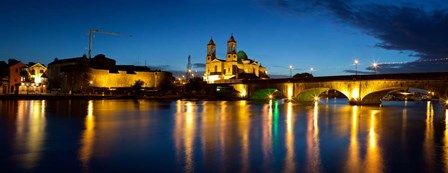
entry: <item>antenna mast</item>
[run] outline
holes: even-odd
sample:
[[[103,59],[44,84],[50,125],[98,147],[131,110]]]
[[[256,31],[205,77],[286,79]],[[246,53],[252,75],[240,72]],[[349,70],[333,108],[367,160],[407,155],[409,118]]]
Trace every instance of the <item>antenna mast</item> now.
[[[187,80],[188,79],[195,77],[194,76],[192,69],[191,61],[191,57],[189,54],[188,59],[188,61],[186,75],[185,74]]]

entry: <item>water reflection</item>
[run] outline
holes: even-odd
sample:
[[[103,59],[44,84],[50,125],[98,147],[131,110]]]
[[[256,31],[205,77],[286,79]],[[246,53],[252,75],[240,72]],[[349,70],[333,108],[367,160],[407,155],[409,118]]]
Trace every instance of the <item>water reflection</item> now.
[[[250,144],[249,136],[250,132],[250,119],[249,105],[247,105],[247,101],[240,101],[238,107],[238,120],[242,123],[238,125],[239,128],[239,132],[238,132],[241,137],[241,147],[242,145],[241,151],[242,149],[241,156],[242,161],[241,159],[242,168],[241,172],[249,172],[250,162],[250,152],[249,148]]]
[[[448,109],[445,109],[445,126],[443,140],[443,156],[444,172],[448,172]]]
[[[41,158],[43,148],[43,144],[46,138],[45,129],[46,124],[45,113],[46,102],[44,100],[40,101],[36,100],[28,101],[22,101],[18,101],[18,106],[16,124],[16,141],[15,139],[16,148],[19,150],[25,149],[26,152],[19,158],[23,168],[27,169],[31,169],[37,166],[37,164]]]
[[[366,150],[365,158],[362,157],[361,151],[360,138],[359,132],[360,130],[359,126],[360,122],[360,115],[361,111],[358,106],[352,106],[352,114],[350,138],[350,142],[348,152],[348,157],[345,168],[346,168],[345,172],[384,172],[384,164],[383,157],[381,149],[378,145],[378,134],[377,130],[379,127],[377,117],[381,115],[381,110],[369,110],[370,114],[366,119],[367,123],[367,133]]]
[[[263,106],[262,125],[265,128],[262,128],[263,132],[262,133],[262,148],[264,164],[262,165],[269,165],[271,164],[272,154],[272,117],[273,113],[272,106],[272,100],[269,100],[269,104]]]
[[[367,172],[382,172],[384,171],[383,160],[382,156],[381,149],[378,145],[378,134],[376,131],[377,127],[378,129],[378,124],[377,119],[381,112],[378,110],[371,110],[369,124],[368,140],[366,160],[366,166]]]
[[[343,172],[362,172],[361,168],[362,168],[360,156],[358,136],[359,125],[358,120],[358,106],[354,105],[356,106],[352,106],[351,125],[350,136],[350,140],[348,152],[348,159],[346,163],[346,170]]]
[[[195,172],[194,148],[194,144],[196,125],[195,114],[197,107],[196,103],[190,102],[186,102],[178,101],[176,108],[177,108],[175,118],[175,123],[174,136],[177,154],[178,162],[183,160],[178,158],[183,158],[184,172]]]
[[[87,107],[87,114],[84,121],[85,127],[84,131],[81,138],[81,147],[79,151],[79,158],[82,164],[83,170],[83,172],[89,172],[89,162],[92,156],[95,137],[95,119],[93,111],[94,111],[93,105],[93,101],[89,99]]]
[[[435,154],[434,147],[435,146],[434,139],[434,128],[433,124],[434,118],[434,112],[432,103],[429,101],[427,101],[426,108],[426,122],[425,135],[423,147],[424,149],[423,154],[424,152],[425,161],[429,168],[433,167],[434,165]]]
[[[319,128],[318,123],[319,111],[318,113],[319,108],[318,101],[314,102],[314,106],[312,112],[308,112],[307,131],[307,160],[309,161],[307,169],[308,172],[319,172],[321,171],[320,164],[321,164],[320,157],[319,136]]]
[[[295,156],[294,139],[294,125],[295,117],[293,116],[292,109],[292,104],[290,101],[288,104],[287,102],[286,122],[286,127],[285,142],[286,152],[285,161],[284,172],[295,172],[296,170]]]
[[[132,170],[136,172],[320,172],[392,172],[396,170],[425,172],[433,172],[448,171],[448,110],[441,110],[437,103],[391,102],[400,106],[385,104],[381,107],[363,106],[351,106],[344,104],[332,104],[332,100],[317,102],[312,106],[289,103],[283,103],[273,100],[268,103],[253,103],[249,101],[177,101],[166,104],[144,100],[134,101],[119,100],[85,101],[75,100],[71,101],[17,101],[12,104],[16,111],[14,116],[2,114],[0,122],[0,144],[10,152],[0,153],[0,164],[13,163],[11,167],[20,171],[38,172],[52,166],[55,162],[52,158],[56,153],[67,160],[59,159],[56,163],[75,171],[89,172],[93,170],[108,172]],[[79,134],[79,138],[66,137],[60,138],[61,130],[66,134]],[[9,104],[3,104],[2,113],[7,111]],[[408,104],[404,110],[402,104]],[[68,106],[67,111],[61,110]]]

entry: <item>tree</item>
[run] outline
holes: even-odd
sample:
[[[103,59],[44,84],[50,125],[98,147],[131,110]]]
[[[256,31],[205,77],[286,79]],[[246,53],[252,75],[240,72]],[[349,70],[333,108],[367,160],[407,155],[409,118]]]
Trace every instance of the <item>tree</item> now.
[[[144,82],[140,80],[136,80],[134,84],[133,83],[132,87],[134,94],[134,96],[138,96],[142,95],[142,93],[141,89],[143,88]]]
[[[201,79],[203,78],[196,77],[191,79],[190,79],[186,85],[185,84],[185,89],[188,94],[198,94],[196,93],[204,94],[204,93],[206,89],[206,82]]]
[[[313,75],[309,73],[298,73],[294,75],[293,78],[301,78],[299,79],[306,78],[313,78]]]

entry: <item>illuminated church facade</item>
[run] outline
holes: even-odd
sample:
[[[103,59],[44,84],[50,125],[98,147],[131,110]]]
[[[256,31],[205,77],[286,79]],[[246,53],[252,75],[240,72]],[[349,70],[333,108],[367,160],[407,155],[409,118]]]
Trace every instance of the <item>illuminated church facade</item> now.
[[[216,53],[216,46],[212,38],[207,45],[206,68],[205,66],[204,80],[208,83],[215,83],[235,79],[264,79],[268,78],[266,68],[262,66],[259,62],[249,59],[245,52],[241,50],[237,52],[237,43],[232,35],[227,43],[227,52],[225,60],[221,60],[217,58]]]

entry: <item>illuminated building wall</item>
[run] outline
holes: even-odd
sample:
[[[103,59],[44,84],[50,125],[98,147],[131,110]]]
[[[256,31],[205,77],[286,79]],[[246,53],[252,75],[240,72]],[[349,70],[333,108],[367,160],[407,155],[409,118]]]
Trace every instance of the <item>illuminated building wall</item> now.
[[[143,88],[156,88],[160,87],[162,81],[166,80],[170,80],[171,76],[171,73],[158,71],[133,71],[131,72],[123,70],[119,70],[113,74],[109,70],[99,69],[94,69],[92,68],[89,70],[90,74],[92,83],[91,84],[92,87],[109,88],[121,88],[130,87],[135,84],[135,81],[140,80],[144,82]]]
[[[29,65],[22,69],[21,78],[21,83],[19,87],[19,94],[39,94],[46,93],[47,91],[47,78],[46,76],[47,68],[43,65],[39,63],[29,63]]]
[[[9,88],[9,92],[7,93],[11,94],[18,93],[18,88],[21,84],[21,76],[22,68],[25,67],[25,64],[19,61],[10,60],[8,63],[9,63]]]

